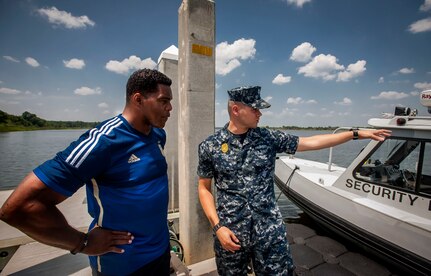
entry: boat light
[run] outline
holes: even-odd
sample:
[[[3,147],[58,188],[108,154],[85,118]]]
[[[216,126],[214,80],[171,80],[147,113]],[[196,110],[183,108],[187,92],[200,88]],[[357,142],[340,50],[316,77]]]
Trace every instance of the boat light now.
[[[406,123],[406,119],[404,118],[398,118],[396,121],[397,125],[404,125]]]

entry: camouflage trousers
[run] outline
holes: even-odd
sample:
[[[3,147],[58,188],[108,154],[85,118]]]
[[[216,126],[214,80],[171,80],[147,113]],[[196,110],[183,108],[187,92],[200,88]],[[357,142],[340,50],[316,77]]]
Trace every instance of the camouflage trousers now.
[[[251,247],[247,247],[241,246],[241,249],[233,253],[223,249],[216,236],[214,239],[214,247],[218,274],[221,276],[246,276],[250,262],[253,264],[253,269],[256,276],[270,275],[285,276],[293,275],[294,266],[287,238],[275,244],[264,244],[263,246],[255,245]]]

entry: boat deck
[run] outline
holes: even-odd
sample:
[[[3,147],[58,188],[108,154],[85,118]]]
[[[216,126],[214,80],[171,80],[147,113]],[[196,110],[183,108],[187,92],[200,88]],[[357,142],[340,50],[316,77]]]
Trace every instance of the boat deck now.
[[[346,169],[332,164],[330,172],[328,169],[328,164],[313,161],[299,158],[287,156],[281,156],[280,159],[285,164],[294,169],[297,167],[298,174],[306,176],[307,178],[316,183],[319,183],[324,186],[331,186],[339,177]],[[287,177],[281,177],[288,172],[276,170],[277,176],[280,178],[284,179],[284,178],[288,179],[288,175]]]

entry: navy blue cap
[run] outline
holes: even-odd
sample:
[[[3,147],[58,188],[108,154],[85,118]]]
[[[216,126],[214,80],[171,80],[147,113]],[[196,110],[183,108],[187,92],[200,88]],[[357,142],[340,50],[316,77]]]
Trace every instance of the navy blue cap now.
[[[271,105],[267,102],[262,99],[261,98],[260,93],[261,87],[259,86],[248,86],[246,87],[238,87],[227,91],[229,95],[229,97],[231,101],[240,102],[253,108],[260,109],[269,108]]]

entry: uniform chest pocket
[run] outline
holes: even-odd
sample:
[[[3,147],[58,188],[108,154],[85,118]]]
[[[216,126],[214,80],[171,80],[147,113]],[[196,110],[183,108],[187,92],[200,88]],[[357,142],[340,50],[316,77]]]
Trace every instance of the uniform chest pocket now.
[[[245,186],[246,179],[244,179],[244,174],[237,170],[231,170],[227,169],[221,172],[220,172],[218,176],[219,180],[216,184],[218,188],[226,191],[238,191],[242,190]]]
[[[242,168],[242,164],[240,159],[238,155],[226,153],[214,155],[215,159],[214,165],[215,171],[216,184],[219,189],[226,190],[241,190],[244,186],[244,181],[242,181],[241,172]]]
[[[245,163],[246,167],[250,167],[254,169],[254,171],[258,172],[258,173],[264,170],[268,170],[270,168],[273,161],[274,156],[274,152],[272,148],[272,147],[269,146],[264,144],[263,145],[259,145],[255,147],[250,151],[246,161]]]

